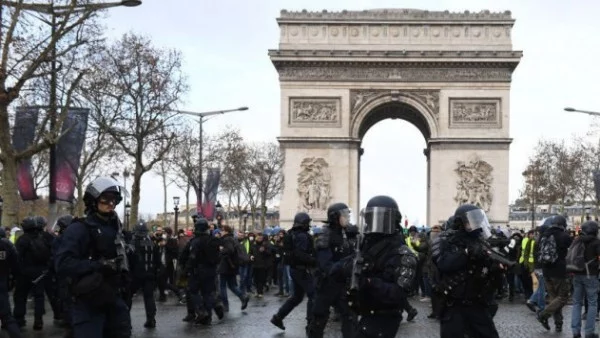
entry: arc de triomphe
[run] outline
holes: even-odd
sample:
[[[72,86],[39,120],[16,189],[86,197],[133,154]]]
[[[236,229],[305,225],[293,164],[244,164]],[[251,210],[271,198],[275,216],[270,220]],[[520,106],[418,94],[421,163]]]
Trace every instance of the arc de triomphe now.
[[[512,49],[511,32],[514,22],[510,12],[492,13],[488,11],[456,13],[398,9],[379,10],[328,12],[291,12],[283,10],[277,20],[280,28],[279,49],[269,51],[269,55],[279,74],[281,93],[281,134],[279,141],[285,156],[285,185],[280,206],[280,219],[282,226],[290,226],[296,211],[308,211],[316,221],[325,219],[327,206],[334,202],[345,202],[357,212],[359,205],[361,140],[371,126],[385,118],[399,118],[413,123],[423,134],[428,143],[424,152],[428,162],[427,199],[427,225],[440,223],[452,214],[457,205],[468,202],[477,204],[486,210],[492,224],[505,224],[508,220],[508,185],[510,93],[511,77],[523,54]]]

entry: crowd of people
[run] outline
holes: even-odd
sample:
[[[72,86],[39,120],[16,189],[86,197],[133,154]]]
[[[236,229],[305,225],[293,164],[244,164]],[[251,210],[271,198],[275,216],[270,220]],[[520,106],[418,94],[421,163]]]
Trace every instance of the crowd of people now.
[[[361,213],[358,226],[350,224],[350,210],[345,203],[333,203],[327,210],[327,220],[318,233],[311,233],[312,219],[304,211],[296,214],[292,228],[269,234],[237,231],[227,224],[214,225],[202,217],[195,217],[192,234],[159,227],[152,232],[144,221],[138,221],[131,232],[124,230],[114,210],[121,199],[121,186],[111,178],[98,178],[88,186],[85,193],[86,217],[61,216],[50,231],[44,217],[28,217],[10,231],[0,230],[0,321],[10,337],[21,337],[21,330],[28,325],[25,319],[27,299],[31,296],[34,303],[33,330],[44,330],[45,295],[56,325],[65,327],[65,337],[130,337],[132,328],[130,313],[134,296],[142,297],[146,315],[145,329],[156,328],[156,294],[159,302],[168,301],[167,292],[188,309],[182,321],[201,326],[211,325],[214,314],[220,321],[229,311],[228,290],[240,300],[242,311],[246,310],[251,297],[262,298],[270,291],[286,300],[269,321],[275,326],[285,331],[284,319],[306,298],[306,337],[324,337],[332,309],[345,337],[395,337],[401,320],[413,321],[419,313],[410,303],[416,301],[432,303],[427,317],[440,321],[440,337],[499,337],[493,319],[498,309],[498,300],[506,298],[510,302],[520,302],[533,312],[544,329],[551,330],[549,319],[553,318],[555,332],[563,331],[562,309],[572,296],[571,328],[574,337],[582,337],[582,316],[584,337],[596,337],[595,324],[598,314],[598,259],[600,252],[597,222],[584,222],[579,234],[567,232],[567,220],[561,216],[550,217],[538,228],[527,232],[513,231],[508,227],[492,229],[483,210],[474,205],[463,205],[443,224],[433,226],[427,231],[420,231],[415,227],[404,228],[398,204],[389,196],[375,196]],[[14,310],[10,308],[9,293],[12,289]]]

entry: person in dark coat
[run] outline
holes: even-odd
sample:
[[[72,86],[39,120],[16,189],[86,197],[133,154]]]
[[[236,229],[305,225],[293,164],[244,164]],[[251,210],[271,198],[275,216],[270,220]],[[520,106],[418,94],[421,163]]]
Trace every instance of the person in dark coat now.
[[[249,301],[249,296],[244,293],[238,286],[237,279],[237,274],[239,265],[237,261],[236,250],[236,239],[233,238],[233,230],[229,225],[224,225],[221,230],[221,243],[220,250],[221,260],[217,271],[220,276],[220,285],[221,299],[225,308],[226,313],[229,308],[227,293],[227,288],[233,292],[240,300],[242,304],[240,309],[244,310],[246,309]]]
[[[257,234],[255,242],[251,247],[250,258],[253,265],[254,280],[257,290],[257,297],[262,298],[266,283],[267,283],[267,272],[271,265],[271,261],[273,260],[273,252],[274,248],[270,245],[269,241],[265,239],[264,234]]]

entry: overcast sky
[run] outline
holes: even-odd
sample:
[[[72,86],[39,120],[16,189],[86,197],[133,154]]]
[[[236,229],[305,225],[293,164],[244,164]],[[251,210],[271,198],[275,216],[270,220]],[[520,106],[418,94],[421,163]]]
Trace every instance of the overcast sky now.
[[[234,0],[143,0],[143,5],[136,8],[120,8],[111,10],[107,23],[110,37],[117,37],[128,31],[145,34],[158,46],[182,50],[185,59],[184,70],[188,76],[191,89],[180,109],[203,111],[249,106],[251,110],[217,117],[204,125],[207,133],[215,133],[228,125],[239,127],[249,141],[274,141],[279,134],[280,104],[278,76],[267,55],[267,50],[277,48],[279,35],[276,19],[281,9],[298,10],[357,10],[383,8],[410,8],[431,10],[476,11],[487,9],[494,11],[510,10],[516,20],[512,35],[514,49],[524,51],[524,56],[513,77],[511,99],[511,136],[514,140],[510,154],[510,200],[517,198],[523,185],[521,174],[538,138],[569,138],[574,134],[585,134],[592,120],[589,116],[563,112],[565,106],[600,111],[600,105],[597,81],[600,77],[599,59],[600,1],[526,0],[503,1],[469,0],[374,0],[370,1],[350,0]],[[412,221],[425,222],[426,206],[426,162],[422,152],[426,143],[419,131],[410,123],[398,120],[384,120],[370,129],[364,138],[365,160],[377,164],[362,167],[361,202],[377,194],[387,194],[396,198],[401,210]],[[160,181],[152,173],[143,177],[140,210],[143,214],[161,212],[163,202]],[[169,207],[174,195],[184,196],[182,192],[174,188],[169,191]]]

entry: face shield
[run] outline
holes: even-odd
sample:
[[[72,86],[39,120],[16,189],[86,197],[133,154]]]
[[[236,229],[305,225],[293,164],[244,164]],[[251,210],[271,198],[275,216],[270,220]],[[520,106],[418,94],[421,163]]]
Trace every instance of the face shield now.
[[[375,233],[392,234],[396,232],[396,222],[397,224],[396,216],[399,210],[383,207],[369,207],[371,208],[366,208],[361,211],[361,228],[364,234]]]
[[[465,225],[465,231],[470,232],[475,231],[481,229],[482,234],[485,239],[491,237],[491,227],[485,213],[482,209],[477,209],[466,212],[465,217],[467,222]]]
[[[343,227],[347,227],[350,223],[352,213],[350,209],[344,209],[339,211],[340,214],[339,219],[339,224]]]

